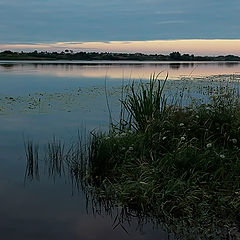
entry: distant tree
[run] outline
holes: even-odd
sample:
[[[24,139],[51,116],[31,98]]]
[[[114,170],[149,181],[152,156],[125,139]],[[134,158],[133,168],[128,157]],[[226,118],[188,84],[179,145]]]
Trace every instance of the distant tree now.
[[[38,51],[36,50],[32,52],[32,55],[37,56],[38,56]]]
[[[169,54],[170,58],[174,60],[181,60],[181,54],[178,52],[173,52]]]
[[[13,54],[13,52],[9,50],[6,50],[1,53],[5,54]]]

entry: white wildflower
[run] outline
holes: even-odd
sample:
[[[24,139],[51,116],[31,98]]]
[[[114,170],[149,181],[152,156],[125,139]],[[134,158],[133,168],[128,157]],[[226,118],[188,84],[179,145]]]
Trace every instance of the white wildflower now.
[[[183,135],[181,138],[181,141],[184,141],[186,139]]]
[[[225,157],[226,156],[222,154],[221,153],[220,158],[224,159]]]
[[[184,126],[184,123],[180,123],[179,125],[180,127]]]
[[[207,148],[211,148],[212,147],[212,143],[208,143],[206,146]]]
[[[165,135],[162,139],[162,140],[166,140],[167,138]]]

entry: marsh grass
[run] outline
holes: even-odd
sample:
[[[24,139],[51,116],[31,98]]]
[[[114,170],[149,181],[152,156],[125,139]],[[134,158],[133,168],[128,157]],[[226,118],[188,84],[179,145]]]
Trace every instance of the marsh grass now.
[[[157,117],[159,118],[165,112],[166,108],[166,98],[163,94],[163,90],[168,77],[168,73],[163,83],[158,79],[160,74],[153,74],[150,76],[150,80],[148,84],[141,82],[137,87],[134,82],[130,85],[129,89],[129,93],[126,95],[126,99],[121,102],[124,107],[130,115],[130,121],[127,122],[130,128],[133,126],[136,130],[142,130],[146,129],[147,125],[152,123],[150,122]],[[133,123],[131,119],[135,119]]]
[[[240,223],[240,129],[240,99],[236,89],[229,89],[228,84],[216,88],[209,96],[209,101],[205,103],[192,103],[186,106],[178,105],[176,100],[173,104],[168,104],[163,92],[166,78],[162,85],[154,74],[148,84],[141,83],[137,89],[135,84],[130,85],[130,90],[126,95],[126,99],[121,101],[127,113],[125,119],[120,119],[119,123],[107,133],[94,133],[89,149],[90,153],[87,163],[85,180],[101,198],[105,198],[120,206],[126,206],[147,216],[151,216],[164,222],[169,226],[171,230],[190,239],[199,239],[222,238],[227,236],[234,224]]]

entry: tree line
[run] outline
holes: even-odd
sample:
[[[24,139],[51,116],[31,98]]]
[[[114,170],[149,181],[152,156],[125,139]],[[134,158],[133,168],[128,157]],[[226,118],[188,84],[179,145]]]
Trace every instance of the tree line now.
[[[36,51],[30,52],[15,52],[7,50],[0,52],[0,60],[111,60],[122,61],[126,60],[131,61],[240,61],[240,57],[235,55],[215,56],[196,56],[193,54],[182,54],[179,52],[173,52],[168,55],[158,54],[129,53],[122,53],[100,52],[74,52],[68,49],[61,52],[53,52],[43,51],[39,52],[35,50]]]

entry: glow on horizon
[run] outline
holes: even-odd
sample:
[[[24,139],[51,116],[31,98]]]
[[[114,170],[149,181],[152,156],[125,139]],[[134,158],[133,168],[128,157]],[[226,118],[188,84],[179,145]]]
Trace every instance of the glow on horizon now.
[[[45,43],[36,43],[26,44],[22,43],[16,44],[0,44],[0,51],[8,50],[17,51],[32,51],[36,50],[41,51],[62,51],[66,49],[73,50],[74,52],[79,51],[94,52],[116,52],[135,53],[160,54],[168,54],[174,51],[178,51],[182,53],[186,53],[198,55],[209,55],[213,56],[220,55],[229,55],[231,54],[240,56],[240,39],[188,39],[184,40],[163,40],[141,41],[120,41],[98,42],[67,42]]]

